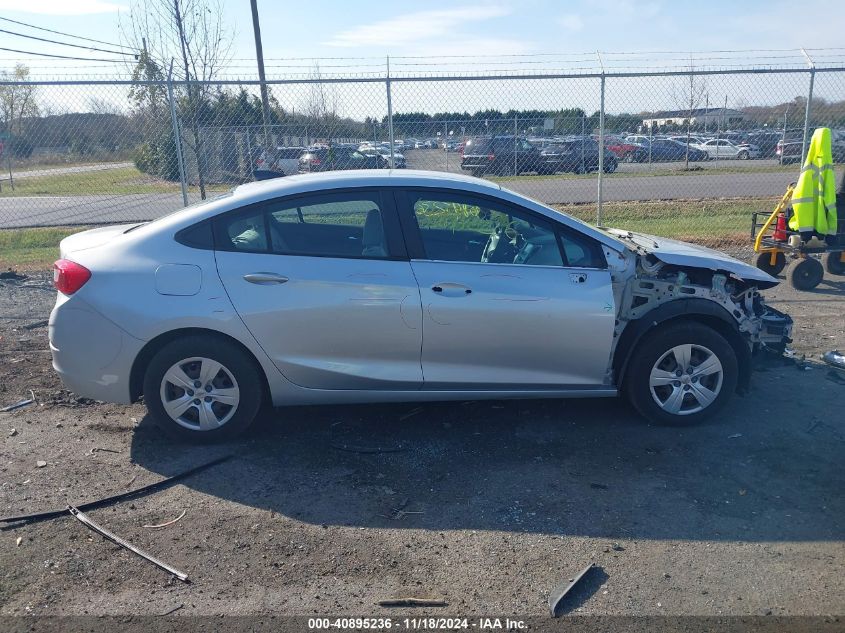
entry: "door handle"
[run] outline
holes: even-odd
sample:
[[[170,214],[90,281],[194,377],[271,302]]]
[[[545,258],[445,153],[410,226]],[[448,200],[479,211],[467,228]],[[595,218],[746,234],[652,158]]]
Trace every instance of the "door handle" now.
[[[435,285],[431,287],[432,291],[438,293],[443,293],[445,289],[450,295],[454,296],[454,294],[463,291],[463,294],[468,295],[472,293],[471,289],[463,285],[455,283],[447,283],[449,282]]]
[[[260,272],[256,273],[250,273],[243,276],[244,280],[248,282],[260,285],[267,285],[282,284],[288,282],[289,278],[280,274],[264,272]]]

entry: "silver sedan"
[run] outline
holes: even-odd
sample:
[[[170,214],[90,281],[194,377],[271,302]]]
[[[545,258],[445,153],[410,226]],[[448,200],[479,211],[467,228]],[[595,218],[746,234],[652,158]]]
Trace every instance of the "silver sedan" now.
[[[53,364],[68,387],[82,396],[126,404],[142,397],[153,418],[169,433],[205,441],[239,434],[253,422],[262,405],[522,398],[597,397],[625,393],[642,416],[663,423],[690,424],[713,414],[749,382],[751,350],[762,345],[783,346],[791,333],[791,318],[766,306],[759,292],[778,281],[757,269],[713,250],[621,230],[601,230],[489,182],[458,175],[403,170],[319,173],[243,185],[218,198],[148,223],[89,230],[63,239],[54,272],[58,296],[49,327]]]

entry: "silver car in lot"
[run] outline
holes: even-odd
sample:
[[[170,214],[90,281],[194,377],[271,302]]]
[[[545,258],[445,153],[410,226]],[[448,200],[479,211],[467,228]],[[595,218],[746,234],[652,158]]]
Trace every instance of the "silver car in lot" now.
[[[263,405],[612,396],[624,392],[642,416],[662,423],[689,424],[713,414],[749,382],[752,351],[762,345],[783,346],[790,338],[792,319],[766,305],[759,291],[778,281],[756,268],[715,251],[675,241],[618,230],[600,230],[490,182],[453,174],[404,170],[326,172],[242,185],[225,195],[148,223],[93,229],[63,239],[54,275],[59,294],[48,325],[53,364],[68,387],[81,396],[123,404],[143,398],[151,416],[171,434],[204,440],[233,436],[249,427]]]

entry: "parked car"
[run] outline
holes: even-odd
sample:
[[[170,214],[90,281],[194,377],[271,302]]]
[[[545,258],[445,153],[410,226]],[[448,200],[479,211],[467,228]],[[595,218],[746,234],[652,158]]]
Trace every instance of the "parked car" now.
[[[747,137],[748,142],[760,148],[761,158],[770,158],[776,156],[776,151],[777,143],[782,139],[782,134],[777,132],[769,132],[764,131],[760,132],[752,132]]]
[[[620,161],[629,163],[636,162],[642,162],[642,156],[646,152],[641,144],[629,142],[619,137],[611,136],[605,138],[605,147]]]
[[[450,139],[442,143],[442,148],[447,152],[456,152],[460,151],[463,145],[463,142],[455,140]]]
[[[688,151],[687,146],[671,139],[655,138],[649,140],[648,137],[641,137],[643,139],[644,153],[638,156],[639,160],[657,162],[684,160],[689,150],[689,160],[695,162],[707,160],[707,153],[702,150],[690,146]]]
[[[278,147],[273,150],[267,151],[262,151],[255,163],[254,174],[256,180],[260,180],[299,173],[299,158],[306,149],[302,147]]]
[[[390,161],[390,152],[389,147],[384,147],[380,146],[377,148],[372,148],[358,149],[363,154],[369,156],[378,155],[386,161],[389,167]],[[394,151],[393,155],[395,168],[406,168],[407,165],[405,156],[397,151]]]
[[[706,153],[710,159],[738,159],[745,160],[753,158],[760,158],[761,155],[760,150],[757,146],[748,144],[737,145],[731,141],[724,139],[712,139],[695,146]]]
[[[802,138],[792,139],[791,141],[788,136],[786,142],[779,141],[776,146],[776,156],[782,164],[800,163],[802,154],[801,148],[802,146]],[[845,138],[838,139],[832,135],[831,151],[834,163],[841,163],[845,162]],[[809,138],[807,145],[809,148]]]
[[[388,163],[379,153],[364,154],[355,147],[349,147],[339,146],[309,150],[301,155],[299,159],[299,173],[341,170],[366,169],[382,169],[388,167]]]
[[[778,280],[750,265],[706,248],[620,230],[601,230],[492,183],[445,173],[363,171],[284,178],[243,185],[224,195],[147,223],[97,228],[62,239],[53,279],[59,295],[49,320],[49,339],[54,368],[73,393],[105,402],[131,403],[142,397],[152,419],[170,433],[199,441],[233,437],[248,428],[264,405],[613,396],[624,393],[642,415],[655,422],[679,425],[694,423],[716,414],[749,380],[752,350],[766,344],[782,350],[791,333],[791,318],[767,306],[757,290],[774,286]]]
[[[550,142],[540,153],[539,173],[550,174],[562,172],[584,173],[598,171],[599,165],[599,144],[590,137],[580,137],[578,138]],[[609,148],[605,148],[603,169],[607,174],[616,171],[618,164],[616,156]]]
[[[541,157],[540,150],[523,138],[506,135],[488,137],[474,137],[466,140],[462,153],[461,170],[470,171],[474,176],[491,175],[512,175],[527,172],[538,172],[541,167]]]

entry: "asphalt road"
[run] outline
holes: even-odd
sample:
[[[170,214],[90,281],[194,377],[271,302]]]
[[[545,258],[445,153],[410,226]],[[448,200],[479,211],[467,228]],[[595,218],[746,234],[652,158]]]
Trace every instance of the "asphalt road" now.
[[[742,171],[724,173],[723,167],[769,167],[772,161],[715,161],[696,165],[702,167],[702,172],[666,174],[667,170],[678,170],[681,163],[645,164],[620,164],[618,172],[605,176],[603,184],[603,196],[605,201],[634,201],[779,196],[797,176],[797,170],[777,171],[760,170],[756,172]],[[158,193],[151,194],[49,196],[0,196],[0,225],[8,228],[32,226],[110,223],[150,220],[176,210],[183,205],[180,193]],[[594,175],[579,177],[563,175],[548,177],[525,176],[498,180],[503,186],[546,203],[591,203],[597,199],[597,179]],[[436,150],[414,150],[407,155],[408,167],[460,173],[459,155]],[[66,172],[65,167],[38,174]],[[84,170],[91,171],[104,166],[84,166]],[[198,193],[190,196],[191,203],[199,200]]]

